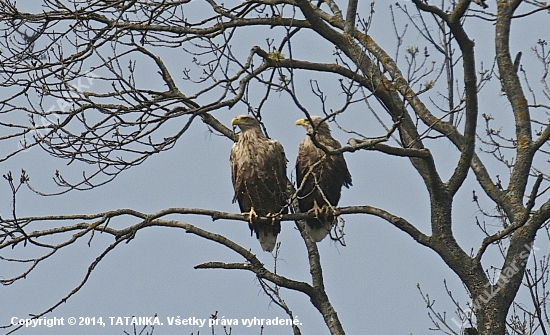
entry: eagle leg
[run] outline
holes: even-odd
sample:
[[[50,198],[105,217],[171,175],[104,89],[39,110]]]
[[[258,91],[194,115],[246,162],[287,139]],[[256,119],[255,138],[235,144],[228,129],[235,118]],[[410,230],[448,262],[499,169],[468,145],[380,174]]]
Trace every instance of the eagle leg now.
[[[321,209],[321,213],[322,217],[326,219],[328,221],[332,221],[335,215],[336,214],[333,206],[324,204]]]
[[[274,213],[267,213],[266,216],[266,218],[271,218],[271,225],[274,226],[279,220],[280,222],[281,215],[277,213],[273,214]]]
[[[254,218],[257,218],[258,216],[256,212],[255,212],[253,207],[252,206],[249,212],[243,212],[242,215],[248,216],[249,225],[252,227],[254,224]]]
[[[314,200],[314,204],[312,208],[312,209],[309,210],[308,213],[314,213],[316,219],[321,220],[320,217],[324,216],[323,215],[323,208],[319,207],[316,200]],[[325,207],[324,205],[323,207]]]

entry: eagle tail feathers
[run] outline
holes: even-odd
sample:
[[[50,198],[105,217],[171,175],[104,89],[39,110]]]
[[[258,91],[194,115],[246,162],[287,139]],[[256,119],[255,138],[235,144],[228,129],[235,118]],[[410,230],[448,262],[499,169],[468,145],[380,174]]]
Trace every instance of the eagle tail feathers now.
[[[273,251],[275,247],[277,240],[277,234],[274,233],[272,228],[270,227],[257,227],[256,230],[256,234],[259,241],[263,250],[269,252]]]
[[[329,233],[332,226],[332,221],[328,220],[321,221],[317,219],[307,219],[306,222],[306,230],[310,236],[315,242],[319,242],[323,240]]]

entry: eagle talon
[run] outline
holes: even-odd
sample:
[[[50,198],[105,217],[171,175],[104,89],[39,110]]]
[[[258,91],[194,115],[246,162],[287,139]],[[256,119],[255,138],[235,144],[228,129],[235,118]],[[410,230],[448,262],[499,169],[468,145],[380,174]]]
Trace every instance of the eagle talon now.
[[[242,215],[248,216],[248,221],[251,226],[255,225],[254,224],[254,218],[257,218],[258,216],[256,212],[255,212],[253,207],[252,206],[249,212],[243,212]]]
[[[271,218],[271,224],[272,226],[275,225],[278,220],[277,221],[278,216],[277,214],[267,213],[266,216],[267,219]]]
[[[333,207],[325,204],[321,207],[320,208],[315,199],[314,202],[313,207],[306,213],[312,213],[314,214],[316,219],[320,221],[324,221],[329,218],[334,216],[334,211]]]
[[[334,217],[335,213],[334,207],[328,205],[324,205],[322,208],[322,210],[324,218]]]
[[[313,208],[312,208],[306,213],[314,213],[316,219],[321,220],[321,218],[323,215],[323,208],[327,206],[319,207],[316,200],[314,200]]]

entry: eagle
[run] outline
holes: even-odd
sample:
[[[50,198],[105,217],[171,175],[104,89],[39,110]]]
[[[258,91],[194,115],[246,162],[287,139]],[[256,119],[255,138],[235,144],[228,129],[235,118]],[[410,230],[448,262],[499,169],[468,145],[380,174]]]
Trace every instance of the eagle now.
[[[281,214],[288,213],[286,190],[287,186],[287,178],[286,173],[287,161],[283,147],[278,141],[267,138],[262,131],[259,122],[253,117],[249,115],[241,115],[232,119],[231,126],[238,126],[241,131],[238,140],[231,149],[230,160],[232,180],[234,191],[233,203],[238,201],[242,213],[248,215],[249,227],[259,240],[263,250],[269,252],[274,249],[278,235],[281,229],[280,221],[276,218]]]
[[[318,242],[324,239],[337,219],[332,214],[331,208],[337,206],[340,198],[342,185],[348,188],[352,185],[352,179],[345,160],[342,154],[328,155],[321,149],[317,147],[311,138],[313,136],[322,147],[331,150],[341,148],[340,143],[332,137],[329,127],[322,116],[313,116],[297,120],[295,124],[305,127],[307,131],[307,136],[300,144],[296,162],[297,192],[297,197],[300,211],[304,213],[312,211],[317,217],[306,220],[306,228],[313,239]]]

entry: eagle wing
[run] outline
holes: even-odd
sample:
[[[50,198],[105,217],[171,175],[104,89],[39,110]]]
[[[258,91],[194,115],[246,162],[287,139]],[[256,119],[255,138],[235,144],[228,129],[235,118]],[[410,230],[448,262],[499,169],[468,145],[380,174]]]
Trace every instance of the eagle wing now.
[[[231,149],[230,158],[231,172],[232,182],[234,189],[234,195],[232,200],[233,204],[237,199],[239,194],[243,192],[244,186],[243,179],[244,181],[244,173],[249,167],[250,164],[248,164],[242,154],[242,151],[238,142],[233,144]]]
[[[282,208],[279,207],[284,207],[283,214],[287,214],[288,210],[286,199],[287,199],[286,193],[287,185],[287,178],[286,174],[287,164],[288,161],[285,155],[284,149],[280,142],[273,140],[269,140],[271,148],[271,157],[266,158],[268,159],[267,164],[271,166],[272,170],[272,174],[268,175],[273,179],[270,181],[275,187],[275,193],[274,198],[278,206],[278,212],[281,212]]]

